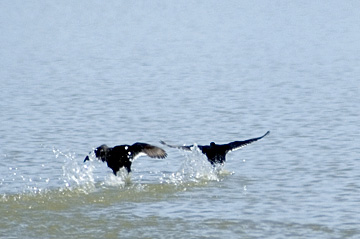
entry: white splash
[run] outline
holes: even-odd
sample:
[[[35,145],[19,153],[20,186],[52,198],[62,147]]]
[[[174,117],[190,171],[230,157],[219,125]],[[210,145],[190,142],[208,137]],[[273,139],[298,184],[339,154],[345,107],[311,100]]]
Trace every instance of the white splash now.
[[[101,185],[103,186],[120,187],[125,187],[126,185],[131,183],[131,173],[129,174],[125,168],[121,168],[117,173],[117,175],[115,175],[112,173],[107,175],[104,181]]]
[[[209,162],[206,157],[201,151],[195,143],[190,152],[185,152],[186,161],[185,159],[177,172],[173,173],[169,176],[169,180],[163,180],[169,183],[180,184],[190,182],[213,181],[220,181],[218,176],[220,171],[221,171],[222,167],[214,168]]]
[[[56,157],[63,156],[64,158],[64,163],[62,167],[63,173],[63,181],[65,188],[71,189],[75,187],[79,187],[80,186],[86,191],[95,187],[95,179],[93,175],[94,167],[93,163],[83,163],[83,161],[78,159],[74,153],[63,153],[59,150],[53,150]],[[94,153],[92,153],[89,158],[91,159],[95,157]]]

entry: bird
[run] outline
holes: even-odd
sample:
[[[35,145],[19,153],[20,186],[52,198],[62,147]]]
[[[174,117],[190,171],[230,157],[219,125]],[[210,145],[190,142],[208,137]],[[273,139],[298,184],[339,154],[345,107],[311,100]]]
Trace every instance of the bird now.
[[[105,143],[94,150],[95,155],[97,159],[107,163],[107,166],[113,170],[113,174],[116,176],[118,171],[125,166],[125,168],[129,174],[131,171],[131,165],[133,161],[137,158],[141,156],[146,155],[152,158],[166,158],[167,154],[162,148],[145,143],[137,142],[132,145],[120,145],[112,147],[108,147]],[[90,160],[89,156],[85,156],[84,162]]]
[[[205,154],[209,162],[214,166],[218,165],[222,165],[225,163],[226,159],[226,154],[229,152],[237,150],[243,147],[256,141],[261,139],[266,136],[271,132],[267,131],[263,136],[242,141],[234,141],[227,144],[216,144],[213,142],[210,143],[210,145],[197,145],[197,147],[201,150],[203,154]],[[160,141],[160,143],[167,146],[171,148],[175,148],[187,151],[191,151],[194,145],[184,146],[177,146],[168,144],[163,141]]]

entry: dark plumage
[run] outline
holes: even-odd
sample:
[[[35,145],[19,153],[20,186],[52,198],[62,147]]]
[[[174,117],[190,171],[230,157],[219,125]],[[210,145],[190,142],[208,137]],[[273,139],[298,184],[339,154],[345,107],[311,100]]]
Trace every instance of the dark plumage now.
[[[251,143],[261,139],[270,133],[270,131],[267,131],[263,136],[246,140],[242,141],[236,141],[226,144],[216,144],[212,141],[208,147],[208,145],[204,146],[200,145],[196,146],[202,151],[202,153],[206,155],[209,162],[213,165],[219,164],[223,164],[226,160],[226,154],[229,152],[234,151],[243,147]],[[178,146],[170,145],[164,142],[165,141],[160,141],[162,144],[172,148],[176,148],[184,150],[190,151],[193,146],[194,145],[186,146]]]
[[[107,162],[108,167],[112,169],[115,176],[120,169],[120,168],[125,167],[129,174],[131,171],[131,165],[133,161],[138,157],[143,156],[141,155],[146,155],[152,158],[165,158],[167,155],[165,151],[161,148],[149,144],[136,142],[132,145],[122,145],[116,146],[112,148],[104,144],[95,149],[94,151],[96,158],[104,162]],[[84,162],[88,161],[90,156],[85,157]]]

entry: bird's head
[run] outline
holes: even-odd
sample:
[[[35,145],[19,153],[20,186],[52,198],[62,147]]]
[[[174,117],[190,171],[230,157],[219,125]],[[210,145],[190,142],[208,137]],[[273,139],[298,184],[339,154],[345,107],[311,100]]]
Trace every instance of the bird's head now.
[[[109,147],[106,145],[104,144],[100,146],[94,150],[95,156],[103,161],[106,161],[107,154],[109,150]]]

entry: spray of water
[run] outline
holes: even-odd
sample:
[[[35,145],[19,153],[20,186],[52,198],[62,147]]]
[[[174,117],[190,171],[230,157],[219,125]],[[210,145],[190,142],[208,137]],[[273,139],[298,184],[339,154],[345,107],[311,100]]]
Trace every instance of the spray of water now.
[[[92,191],[95,187],[95,180],[93,172],[96,167],[92,164],[85,164],[77,159],[75,154],[71,153],[64,154],[59,150],[52,149],[54,154],[57,159],[60,156],[62,156],[64,160],[62,167],[63,172],[62,179],[65,188],[70,189],[70,190],[76,187],[81,189],[85,192]]]
[[[165,177],[160,178],[167,183],[171,183],[176,185],[180,185],[185,183],[192,182],[220,181],[219,174],[222,169],[222,165],[217,167],[213,167],[208,161],[196,144],[195,143],[190,152],[185,152],[185,159],[179,169],[176,173],[172,173],[168,178],[169,179],[164,180]]]
[[[78,194],[82,195],[100,191],[107,189],[118,191],[120,189],[127,191],[142,192],[162,190],[162,186],[167,190],[179,190],[198,185],[206,184],[210,181],[220,181],[224,171],[222,167],[214,168],[208,161],[196,145],[195,145],[192,150],[184,155],[185,159],[177,171],[164,173],[164,171],[159,171],[152,174],[145,171],[140,175],[135,172],[130,174],[124,169],[119,171],[116,176],[112,174],[105,164],[96,159],[94,153],[89,154],[90,161],[84,163],[82,157],[80,159],[75,153],[69,152],[63,152],[57,148],[52,148],[52,152],[56,160],[61,163],[60,171],[52,176],[46,173],[46,178],[28,176],[22,173],[18,173],[18,169],[9,169],[13,176],[13,180],[20,185],[24,185],[25,189],[10,194],[14,200],[33,195],[43,197],[53,197],[51,195],[59,195],[71,197]],[[54,168],[45,163],[38,166],[45,169],[54,170]],[[8,196],[4,193],[1,199],[6,201]],[[2,179],[1,184],[9,183]],[[21,183],[16,182],[21,181]]]

